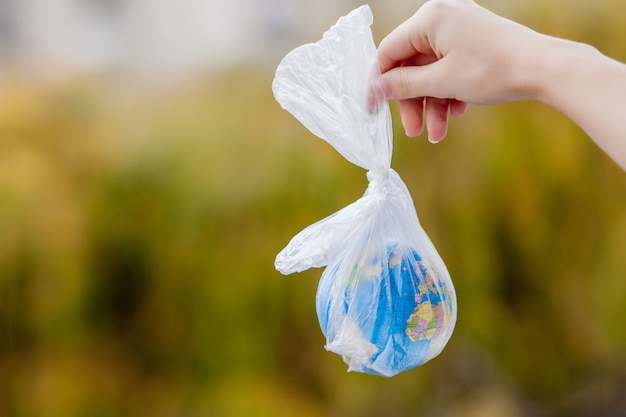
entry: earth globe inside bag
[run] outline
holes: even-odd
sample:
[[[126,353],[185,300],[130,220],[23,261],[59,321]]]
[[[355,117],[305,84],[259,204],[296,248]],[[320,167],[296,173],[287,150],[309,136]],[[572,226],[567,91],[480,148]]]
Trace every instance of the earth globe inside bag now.
[[[328,341],[326,348],[339,354],[349,366],[349,370],[385,376],[392,376],[399,372],[418,366],[440,353],[450,336],[450,329],[453,325],[454,289],[436,279],[424,264],[416,250],[395,244],[389,244],[385,252],[377,254],[364,254],[356,259],[344,258],[327,267],[319,283],[316,301],[317,313],[321,328]]]

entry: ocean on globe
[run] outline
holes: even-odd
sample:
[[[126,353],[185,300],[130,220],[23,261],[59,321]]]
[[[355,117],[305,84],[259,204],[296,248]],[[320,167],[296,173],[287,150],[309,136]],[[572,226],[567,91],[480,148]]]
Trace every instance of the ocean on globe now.
[[[347,256],[328,266],[319,283],[316,300],[317,313],[321,328],[327,340],[326,348],[340,355],[349,366],[349,370],[385,376],[391,376],[422,364],[440,353],[450,337],[456,320],[454,288],[450,287],[425,263],[414,249],[403,247],[394,243],[381,248],[375,254],[370,251],[353,257]]]

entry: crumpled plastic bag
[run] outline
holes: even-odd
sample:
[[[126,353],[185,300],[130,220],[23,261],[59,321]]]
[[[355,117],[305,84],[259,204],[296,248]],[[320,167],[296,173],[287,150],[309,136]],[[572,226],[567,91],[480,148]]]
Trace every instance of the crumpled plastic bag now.
[[[367,170],[368,187],[363,197],[332,215],[308,227],[295,236],[276,258],[275,267],[284,275],[326,265],[320,281],[316,298],[317,316],[327,342],[325,348],[341,356],[352,371],[388,376],[416,367],[438,355],[451,337],[456,320],[456,294],[446,266],[419,222],[409,191],[399,176],[391,167],[392,142],[391,117],[388,104],[381,99],[376,112],[368,111],[367,90],[372,78],[381,75],[376,69],[376,49],[370,29],[373,17],[369,6],[363,6],[343,17],[315,43],[301,46],[286,55],[277,68],[273,88],[276,100],[314,134],[325,140],[349,161]]]

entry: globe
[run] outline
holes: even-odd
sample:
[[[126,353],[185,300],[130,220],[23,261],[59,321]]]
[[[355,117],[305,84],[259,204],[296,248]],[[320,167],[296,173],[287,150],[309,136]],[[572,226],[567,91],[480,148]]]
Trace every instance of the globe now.
[[[349,370],[385,376],[392,376],[400,372],[419,366],[440,353],[450,337],[456,320],[456,300],[453,287],[420,257],[416,250],[392,242],[377,251],[367,251],[355,256],[345,256],[326,267],[319,284],[316,299],[317,314],[321,328],[327,340],[326,348],[340,355],[349,366]]]

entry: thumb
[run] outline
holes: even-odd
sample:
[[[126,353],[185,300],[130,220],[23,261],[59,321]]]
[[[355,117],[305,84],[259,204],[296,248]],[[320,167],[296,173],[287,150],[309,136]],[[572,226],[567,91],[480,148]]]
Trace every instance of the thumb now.
[[[444,99],[453,99],[452,90],[449,86],[452,80],[446,77],[445,64],[443,59],[427,65],[396,67],[382,74],[381,82],[384,89],[386,100],[402,100],[423,97],[432,97]]]

